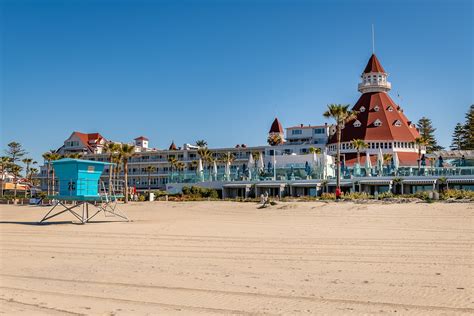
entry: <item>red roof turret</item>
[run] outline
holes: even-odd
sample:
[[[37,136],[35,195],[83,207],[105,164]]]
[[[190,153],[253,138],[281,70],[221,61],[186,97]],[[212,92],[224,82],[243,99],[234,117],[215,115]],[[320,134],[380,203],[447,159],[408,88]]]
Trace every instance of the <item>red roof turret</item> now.
[[[269,133],[276,133],[283,134],[284,132],[281,124],[278,119],[279,118],[275,118],[275,119],[272,124],[270,129]]]
[[[364,70],[364,73],[368,73],[375,72],[385,73],[385,71],[384,69],[377,58],[375,54],[372,54]]]

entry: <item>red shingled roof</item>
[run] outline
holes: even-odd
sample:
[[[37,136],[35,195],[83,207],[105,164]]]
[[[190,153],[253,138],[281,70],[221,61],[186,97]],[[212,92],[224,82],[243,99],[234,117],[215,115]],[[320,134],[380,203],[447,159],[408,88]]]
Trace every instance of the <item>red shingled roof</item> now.
[[[275,119],[272,124],[270,129],[269,133],[279,133],[284,134],[282,126],[278,119],[279,118],[275,118]]]
[[[90,133],[88,134],[75,131],[75,132],[72,133],[71,138],[74,134],[75,135],[81,140],[81,142],[91,150],[91,148],[90,144],[93,143],[98,143],[100,140],[105,139],[100,133]]]
[[[169,150],[177,150],[177,148],[173,140],[170,146],[169,145]]]
[[[372,55],[369,60],[367,65],[364,70],[364,73],[377,72],[385,73],[385,71],[384,69],[377,58],[375,54],[372,54]]]
[[[134,139],[135,140],[143,140],[148,141],[149,139],[143,136],[141,136]]]
[[[341,142],[347,142],[356,139],[362,139],[366,141],[377,140],[388,140],[413,142],[420,135],[415,127],[411,127],[407,118],[387,93],[382,92],[363,93],[352,109],[358,112],[357,118],[346,123],[342,133]],[[352,124],[357,120],[361,123],[361,127],[356,127]],[[335,143],[337,138],[333,135],[328,143]],[[381,122],[381,126],[375,126],[374,123],[377,119]],[[402,126],[396,126],[395,124],[398,120]],[[361,107],[365,107],[365,111],[361,111]],[[376,111],[375,107],[378,107],[378,111]],[[390,107],[393,111],[388,111]]]

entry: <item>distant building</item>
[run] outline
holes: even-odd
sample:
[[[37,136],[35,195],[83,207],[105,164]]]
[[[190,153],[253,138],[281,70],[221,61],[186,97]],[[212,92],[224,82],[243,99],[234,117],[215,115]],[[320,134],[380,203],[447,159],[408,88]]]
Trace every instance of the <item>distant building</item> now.
[[[105,144],[108,142],[100,133],[90,133],[88,134],[75,131],[65,140],[63,145],[56,152],[62,155],[66,155],[75,153],[79,153],[84,155],[95,154],[103,154]]]

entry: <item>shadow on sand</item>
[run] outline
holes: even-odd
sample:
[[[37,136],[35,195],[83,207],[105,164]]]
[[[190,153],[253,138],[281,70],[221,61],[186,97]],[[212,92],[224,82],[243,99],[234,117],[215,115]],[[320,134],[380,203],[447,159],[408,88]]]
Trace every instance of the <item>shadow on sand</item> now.
[[[0,225],[5,224],[22,225],[33,226],[37,226],[58,225],[68,225],[66,224],[73,225],[96,224],[97,223],[125,223],[122,221],[92,221],[85,223],[78,222],[72,221],[66,221],[46,222],[41,223],[39,222],[31,222],[11,221],[0,221]]]

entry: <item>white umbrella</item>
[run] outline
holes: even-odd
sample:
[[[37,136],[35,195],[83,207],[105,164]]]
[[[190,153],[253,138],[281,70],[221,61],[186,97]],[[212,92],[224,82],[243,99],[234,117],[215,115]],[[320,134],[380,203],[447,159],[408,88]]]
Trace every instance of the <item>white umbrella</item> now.
[[[372,167],[371,158],[370,160],[370,156],[367,151],[366,154],[366,158],[365,167],[367,175],[370,175]]]
[[[258,162],[259,166],[259,170],[262,171],[265,169],[264,161],[263,159],[263,155],[261,154]]]
[[[380,147],[377,156],[377,166],[379,174],[380,175],[382,175],[383,167],[384,160],[383,157],[382,149]]]
[[[248,175],[250,180],[252,178],[252,174],[251,169],[254,165],[255,164],[252,153],[250,153],[248,161]]]
[[[393,160],[394,168],[397,170],[399,167],[399,160],[397,152],[394,152],[393,155]]]
[[[231,166],[230,162],[227,162],[225,166],[225,172],[226,180],[229,181],[230,181],[230,166]]]
[[[198,163],[198,167],[197,172],[198,170],[198,176],[200,181],[203,181],[203,168],[202,159],[199,159]]]
[[[217,165],[215,160],[213,163],[213,175],[215,180],[217,181],[217,175],[218,171],[217,170]]]

